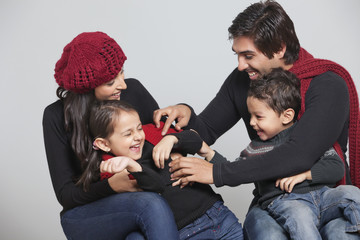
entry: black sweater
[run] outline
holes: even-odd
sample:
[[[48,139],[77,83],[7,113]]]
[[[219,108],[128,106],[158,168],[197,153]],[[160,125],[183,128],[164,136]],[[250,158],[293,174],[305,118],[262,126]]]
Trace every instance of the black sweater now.
[[[344,163],[332,147],[315,163],[311,169],[312,180],[306,180],[294,186],[292,193],[298,193],[302,194],[317,190],[325,186],[331,187],[335,186],[338,181],[344,177]],[[253,157],[272,150],[280,146],[289,139],[289,136],[294,129],[295,125],[291,127],[284,130],[272,138],[266,141],[262,141],[261,139],[257,138],[250,143],[247,148],[242,151],[239,158],[235,161],[252,161]],[[278,196],[285,193],[278,187],[275,187],[276,178],[254,182],[256,187],[253,193],[255,197],[253,204],[259,204],[264,209]],[[227,160],[217,152],[216,153],[212,160],[216,162],[226,162]]]
[[[280,178],[297,174],[309,170],[327,149],[328,150],[337,140],[345,153],[347,149],[349,101],[348,89],[345,81],[333,72],[327,72],[313,78],[306,94],[305,104],[306,110],[296,127],[286,142],[272,151],[257,157],[250,161],[238,161],[215,163],[213,169],[214,182],[217,187],[225,185],[236,186],[241,184],[270,179]],[[235,69],[228,77],[213,100],[209,104],[198,116],[193,111],[188,127],[195,129],[208,144],[212,144],[223,134],[231,128],[242,118],[245,123],[250,139],[254,139],[257,135],[249,124],[250,118],[246,103],[247,93],[250,81],[247,73]]]
[[[51,178],[54,190],[59,203],[63,206],[62,214],[67,210],[78,206],[86,204],[116,193],[109,185],[107,180],[92,183],[88,192],[84,192],[82,187],[76,186],[74,182],[74,178],[79,177],[81,173],[80,161],[76,157],[71,147],[70,142],[71,135],[65,131],[64,124],[64,117],[63,104],[59,99],[45,108],[43,116],[43,131],[46,154]],[[122,92],[121,99],[126,101],[133,105],[138,110],[141,120],[144,124],[151,123],[153,118],[153,111],[159,108],[157,103],[150,94],[138,80],[134,79],[126,79],[127,89]]]
[[[132,172],[132,175],[136,178],[140,188],[150,191],[158,191],[167,201],[174,214],[175,220],[179,230],[180,229],[191,223],[205,213],[217,201],[222,200],[221,196],[213,191],[210,185],[195,183],[191,186],[187,186],[181,190],[179,186],[173,187],[171,179],[168,164],[173,160],[169,159],[165,163],[164,169],[158,169],[155,165],[152,156],[153,145],[146,141],[144,145],[142,157],[137,162],[141,164],[144,172]],[[178,144],[174,146],[184,152],[194,154],[202,147],[202,140],[197,133],[190,131],[184,131],[173,135],[176,136],[179,140]]]

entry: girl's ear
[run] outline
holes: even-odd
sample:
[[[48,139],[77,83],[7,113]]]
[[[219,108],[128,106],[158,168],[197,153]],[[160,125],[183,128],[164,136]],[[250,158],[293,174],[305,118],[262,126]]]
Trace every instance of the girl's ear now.
[[[283,116],[282,122],[285,126],[286,125],[292,122],[294,118],[295,114],[295,111],[291,108],[286,109],[282,114]]]
[[[109,146],[109,143],[106,139],[102,138],[96,138],[93,144],[100,149],[105,152],[109,152],[111,150]]]

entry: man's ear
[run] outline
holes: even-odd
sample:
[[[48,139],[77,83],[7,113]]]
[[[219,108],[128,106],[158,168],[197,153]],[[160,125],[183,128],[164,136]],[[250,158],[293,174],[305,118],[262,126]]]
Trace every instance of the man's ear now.
[[[284,57],[286,50],[287,47],[286,46],[283,42],[282,44],[282,47],[281,48],[278,52],[274,54],[276,58],[277,57],[278,59],[282,59]]]
[[[295,114],[295,111],[291,108],[289,108],[285,110],[282,114],[283,118],[282,116],[282,122],[285,126],[286,125],[292,122],[294,118]]]
[[[109,152],[111,150],[109,146],[109,143],[106,139],[102,138],[96,138],[93,144],[100,149],[105,152]]]

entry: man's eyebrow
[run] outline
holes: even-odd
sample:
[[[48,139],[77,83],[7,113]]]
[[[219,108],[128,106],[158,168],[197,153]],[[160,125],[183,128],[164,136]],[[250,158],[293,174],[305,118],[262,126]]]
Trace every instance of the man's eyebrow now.
[[[244,55],[249,54],[253,54],[256,52],[249,50],[242,51],[240,52],[236,52],[232,47],[232,51],[238,54]]]

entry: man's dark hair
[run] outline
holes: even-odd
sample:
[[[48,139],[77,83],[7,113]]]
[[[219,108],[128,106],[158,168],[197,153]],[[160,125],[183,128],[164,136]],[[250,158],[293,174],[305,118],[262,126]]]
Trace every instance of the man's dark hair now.
[[[248,93],[248,97],[253,97],[262,101],[265,101],[268,106],[276,112],[280,114],[286,110],[286,109],[291,108],[295,111],[294,120],[296,120],[301,106],[300,81],[294,74],[281,68],[274,68],[269,74],[263,75],[260,79],[250,81],[250,87]]]
[[[281,5],[274,1],[268,0],[264,2],[259,2],[251,5],[237,16],[233,21],[231,26],[228,28],[230,40],[243,36],[248,37],[254,41],[254,45],[266,56],[270,59],[273,58],[274,54],[280,51],[284,44],[286,47],[286,51],[284,56],[285,64],[293,64],[298,58],[300,47],[299,41],[296,35],[293,23]]]

